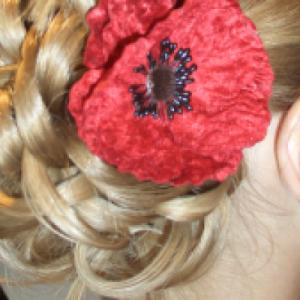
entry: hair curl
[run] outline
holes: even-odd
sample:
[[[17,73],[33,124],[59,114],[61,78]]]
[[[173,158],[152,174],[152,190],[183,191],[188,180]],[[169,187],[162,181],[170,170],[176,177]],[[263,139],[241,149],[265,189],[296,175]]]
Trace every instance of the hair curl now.
[[[170,186],[136,181],[133,177],[119,173],[112,167],[90,154],[76,135],[74,125],[67,112],[66,105],[70,85],[79,78],[84,70],[81,59],[88,29],[85,23],[85,15],[88,9],[95,4],[93,0],[0,0],[0,214],[0,256],[9,265],[28,276],[24,282],[51,282],[68,279],[74,281],[67,300],[79,299],[87,287],[105,297],[132,299],[136,297],[159,300],[163,295],[155,291],[194,279],[203,274],[221,249],[226,220],[229,216],[230,195],[245,175],[246,171],[243,163],[238,173],[221,184],[209,182],[200,187],[187,186],[174,188]],[[271,107],[272,111],[288,109],[299,94],[300,71],[300,4],[298,0],[240,0],[241,5],[246,14],[255,22],[269,54],[276,76]]]

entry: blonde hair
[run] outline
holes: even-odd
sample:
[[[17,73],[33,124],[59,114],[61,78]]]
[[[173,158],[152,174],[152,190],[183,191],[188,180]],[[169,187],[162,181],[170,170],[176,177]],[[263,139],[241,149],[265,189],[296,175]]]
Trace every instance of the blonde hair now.
[[[115,169],[89,153],[77,136],[74,125],[67,112],[68,88],[83,74],[82,53],[88,31],[85,21],[85,15],[88,9],[95,4],[93,0],[50,0],[40,1],[0,0],[0,214],[0,257],[10,266],[27,276],[24,282],[55,282],[61,280],[74,280],[67,300],[79,299],[87,287],[105,297],[128,299],[160,299],[164,296],[157,291],[198,278],[204,273],[221,249],[230,200],[230,195],[245,175],[245,169],[242,163],[238,173],[222,183],[208,182],[201,187],[188,186],[176,188],[166,185],[157,185],[150,182],[139,182],[131,176],[118,173]],[[271,107],[273,111],[287,109],[299,94],[300,44],[300,4],[298,0],[241,0],[241,5],[244,11],[255,23],[268,51],[276,76]]]

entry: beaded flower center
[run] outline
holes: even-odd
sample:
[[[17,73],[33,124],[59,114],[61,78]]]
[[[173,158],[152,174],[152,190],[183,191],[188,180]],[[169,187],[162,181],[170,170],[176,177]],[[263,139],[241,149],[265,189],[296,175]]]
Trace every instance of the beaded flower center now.
[[[145,117],[151,114],[155,119],[165,113],[169,119],[174,119],[174,114],[183,112],[183,107],[187,111],[191,111],[192,107],[190,103],[192,93],[186,90],[186,86],[195,80],[189,76],[198,68],[196,64],[187,65],[192,61],[189,48],[181,48],[175,53],[178,44],[173,43],[166,37],[160,44],[160,57],[156,60],[150,51],[147,56],[148,64],[148,68],[143,64],[134,68],[134,72],[143,74],[145,77],[145,82],[142,84],[136,84],[130,85],[129,91],[133,96],[133,102],[135,109],[135,115],[139,117]]]
[[[160,100],[169,99],[174,94],[175,82],[175,75],[173,71],[170,67],[164,65],[160,65],[154,69],[150,76],[149,76],[147,85],[149,89],[148,91],[149,93],[153,93],[154,98],[157,99],[162,99]]]

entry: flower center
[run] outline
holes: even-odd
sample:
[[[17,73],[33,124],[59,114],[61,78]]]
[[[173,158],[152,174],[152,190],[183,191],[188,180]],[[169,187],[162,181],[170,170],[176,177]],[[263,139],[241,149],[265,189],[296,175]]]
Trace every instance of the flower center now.
[[[172,97],[174,93],[175,89],[175,75],[171,67],[166,65],[160,65],[154,69],[148,78],[147,89],[148,87],[148,93],[153,93],[154,98],[157,100],[162,100],[166,101]]]
[[[190,77],[197,69],[197,64],[188,65],[192,60],[190,48],[181,48],[175,53],[178,44],[173,43],[166,37],[160,44],[160,57],[156,60],[152,55],[150,51],[147,56],[148,68],[143,64],[134,68],[133,72],[142,74],[146,77],[144,83],[130,85],[129,91],[133,96],[133,102],[135,109],[135,115],[139,117],[144,117],[151,114],[155,119],[166,114],[169,119],[173,119],[175,114],[181,114],[184,108],[188,111],[193,110],[190,102],[192,93],[186,90],[186,86],[195,80]]]

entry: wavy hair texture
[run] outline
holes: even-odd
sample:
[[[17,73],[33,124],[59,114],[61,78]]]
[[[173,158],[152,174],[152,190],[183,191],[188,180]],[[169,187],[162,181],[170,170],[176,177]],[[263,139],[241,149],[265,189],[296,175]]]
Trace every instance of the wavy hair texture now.
[[[138,182],[133,177],[119,173],[112,167],[90,154],[76,135],[76,131],[66,109],[69,87],[84,71],[81,60],[88,29],[85,23],[85,15],[88,9],[95,4],[93,0],[0,0],[0,256],[4,262],[25,276],[24,283],[41,282],[73,281],[67,300],[80,299],[87,288],[105,297],[121,299],[164,299],[159,290],[196,279],[204,273],[222,249],[223,234],[226,230],[226,219],[230,217],[230,195],[245,176],[246,171],[242,162],[239,172],[221,184],[209,182],[200,187],[189,186],[177,188],[145,182]],[[272,111],[288,109],[299,94],[300,71],[300,4],[298,0],[240,0],[243,10],[255,23],[268,51],[276,76],[271,107]]]

